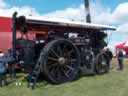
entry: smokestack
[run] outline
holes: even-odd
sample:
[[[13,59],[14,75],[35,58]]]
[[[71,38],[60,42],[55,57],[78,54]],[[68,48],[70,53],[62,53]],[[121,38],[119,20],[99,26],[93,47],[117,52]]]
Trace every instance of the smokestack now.
[[[91,23],[91,19],[89,6],[89,0],[84,0],[84,2],[86,13],[86,21],[87,23]]]

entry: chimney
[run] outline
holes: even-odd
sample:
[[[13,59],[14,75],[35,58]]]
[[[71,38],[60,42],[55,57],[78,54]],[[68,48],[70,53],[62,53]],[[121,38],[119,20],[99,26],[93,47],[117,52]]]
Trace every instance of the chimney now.
[[[86,13],[86,21],[87,23],[91,23],[91,19],[89,6],[89,0],[84,0],[84,2]]]

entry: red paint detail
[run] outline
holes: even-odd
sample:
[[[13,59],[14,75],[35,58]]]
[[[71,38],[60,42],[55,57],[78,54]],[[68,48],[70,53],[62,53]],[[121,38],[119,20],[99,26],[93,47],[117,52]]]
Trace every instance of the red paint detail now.
[[[0,49],[5,53],[9,47],[10,49],[12,44],[12,40],[11,31],[10,33],[8,32],[1,32],[0,30]]]
[[[12,47],[12,29],[11,31],[12,25],[12,19],[8,17],[0,17],[0,48],[4,53],[8,50],[7,49]],[[47,33],[47,31],[41,31],[43,30],[39,31],[38,29],[36,30],[32,30],[28,32],[28,36],[30,40],[36,40],[36,34],[46,35]],[[17,38],[21,38],[21,35],[19,30],[17,30]],[[32,26],[34,27],[38,25],[39,24]],[[28,27],[31,27],[31,25],[28,25]]]
[[[11,32],[12,23],[12,19],[7,17],[0,17],[0,32]]]

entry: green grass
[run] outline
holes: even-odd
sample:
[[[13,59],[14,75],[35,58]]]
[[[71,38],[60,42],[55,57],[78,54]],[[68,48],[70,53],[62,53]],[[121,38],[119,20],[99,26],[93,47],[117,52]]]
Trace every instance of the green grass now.
[[[111,63],[113,63],[112,67],[114,67],[110,70],[109,74],[101,75],[91,76],[87,77],[85,76],[81,78],[78,80],[71,82],[63,84],[57,85],[53,85],[48,83],[44,81],[40,83],[40,84],[36,89],[32,90],[28,88],[27,89],[27,84],[26,82],[21,80],[23,78],[24,74],[18,74],[19,79],[16,81],[22,81],[22,85],[21,86],[17,86],[16,87],[15,82],[11,83],[6,87],[0,88],[0,96],[128,96],[128,63],[127,63],[128,61],[125,60],[125,67],[123,71],[118,71],[117,69],[118,65],[116,61],[115,60]]]

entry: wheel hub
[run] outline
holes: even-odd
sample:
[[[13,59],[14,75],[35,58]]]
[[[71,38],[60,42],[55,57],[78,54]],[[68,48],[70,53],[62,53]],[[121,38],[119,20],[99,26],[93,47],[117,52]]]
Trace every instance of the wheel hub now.
[[[87,60],[91,59],[90,58],[87,54],[86,59]]]
[[[107,64],[105,63],[107,62],[103,61],[101,62],[102,66],[105,66]]]
[[[60,57],[58,60],[59,64],[64,65],[66,61],[64,57]]]

